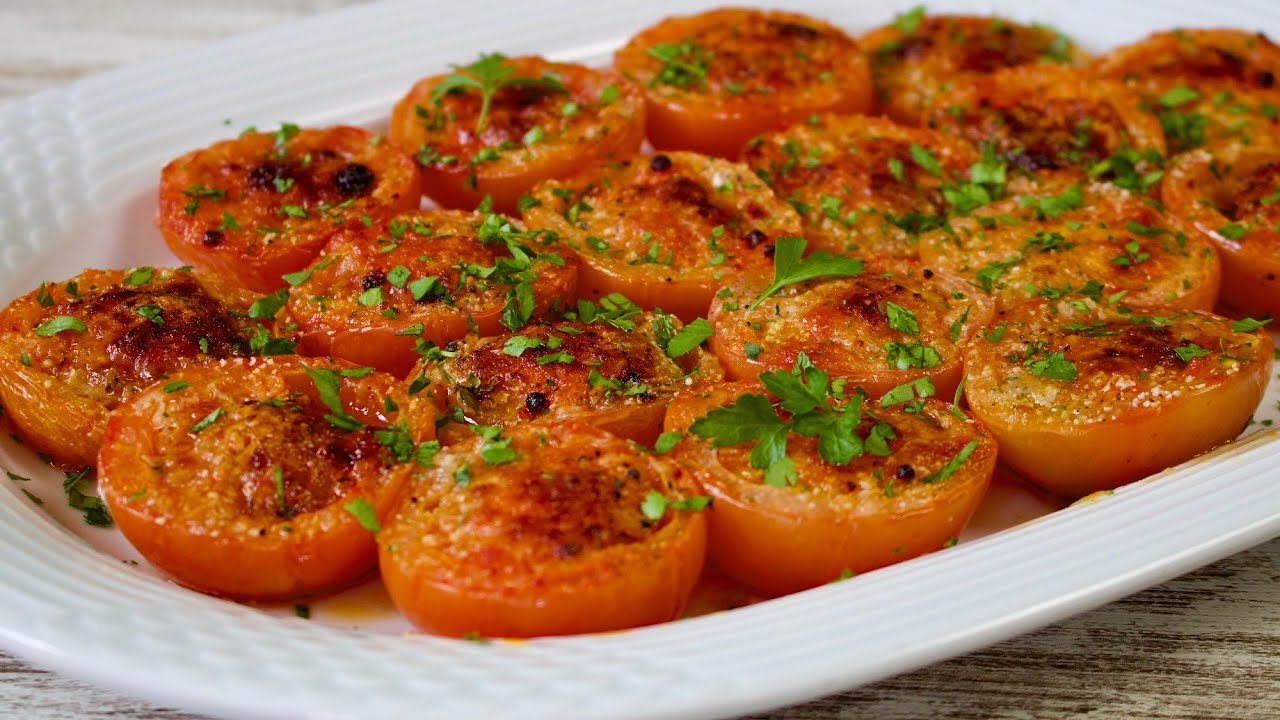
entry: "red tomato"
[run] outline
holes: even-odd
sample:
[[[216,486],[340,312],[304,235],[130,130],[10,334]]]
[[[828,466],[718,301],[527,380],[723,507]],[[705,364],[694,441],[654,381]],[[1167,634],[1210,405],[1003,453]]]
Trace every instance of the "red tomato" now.
[[[922,8],[898,16],[893,23],[873,30],[859,38],[859,42],[869,54],[875,89],[876,109],[898,121],[917,125],[934,97],[951,83],[972,75],[989,74],[1003,68],[1042,64],[1046,62],[1078,64],[1088,58],[1069,38],[1044,25],[1023,25],[1003,18],[959,15],[924,15]]]
[[[645,308],[660,308],[688,322],[706,314],[717,289],[731,276],[744,271],[765,271],[772,265],[772,243],[777,237],[801,234],[800,220],[792,208],[778,198],[744,165],[699,155],[674,152],[602,166],[568,180],[543,183],[533,193],[537,203],[523,213],[528,224],[554,229],[581,258],[580,291],[583,297],[597,299],[618,292]]]
[[[725,385],[709,393],[683,393],[671,404],[663,427],[670,432],[686,431],[673,453],[713,499],[708,517],[708,551],[711,562],[734,579],[773,595],[794,592],[919,556],[952,545],[980,503],[996,464],[996,444],[982,426],[935,399],[912,401],[910,411],[903,404],[882,407],[880,402],[866,400],[854,431],[860,440],[876,433],[889,438],[881,449],[869,443],[845,465],[832,465],[821,458],[818,439],[787,433],[786,454],[793,466],[795,481],[766,481],[764,472],[751,465],[752,446],[746,443],[723,446],[688,431],[695,421],[747,394],[761,392],[757,384]]]
[[[944,191],[966,181],[972,165],[979,160],[979,152],[968,142],[926,129],[902,126],[882,117],[828,115],[813,118],[782,131],[771,132],[752,140],[742,154],[742,161],[762,177],[779,196],[787,199],[801,215],[811,248],[881,257],[915,258],[917,234],[943,222],[947,213],[957,209]]]
[[[414,348],[423,340],[442,346],[469,334],[494,335],[544,315],[550,307],[574,300],[578,273],[576,257],[556,255],[545,247],[544,233],[523,231],[504,217],[445,210],[427,210],[397,215],[369,228],[350,228],[336,235],[315,267],[292,289],[288,303],[289,314],[296,320],[303,350],[310,354],[341,357],[355,363],[372,365],[403,378],[419,358]],[[527,297],[528,307],[522,307],[520,297]]]
[[[1052,303],[1043,300],[1000,311],[996,319],[1003,330],[969,344],[964,355],[969,378],[964,392],[973,413],[999,441],[1002,459],[1027,478],[1062,495],[1076,497],[1128,483],[1168,468],[1237,436],[1264,395],[1272,364],[1273,342],[1263,333],[1234,331],[1228,319],[1197,311],[1165,316],[1124,313],[1083,300]]]
[[[522,422],[556,422],[574,418],[588,420],[594,426],[646,445],[654,443],[668,402],[676,390],[722,381],[723,373],[714,358],[696,346],[673,359],[668,339],[682,328],[678,320],[639,313],[633,305],[634,313],[606,313],[594,320],[533,324],[520,330],[486,338],[472,338],[438,361],[424,360],[419,372],[448,388],[448,399],[469,423],[507,426]],[[442,432],[446,441],[463,430],[448,425]]]
[[[389,593],[400,610],[419,628],[440,634],[523,637],[609,631],[673,620],[686,604],[702,568],[706,545],[706,520],[688,504],[696,492],[685,472],[667,458],[636,453],[629,443],[583,422],[517,426],[490,438],[480,437],[449,447],[436,456],[434,469],[414,479],[379,537],[380,567]]]
[[[871,106],[871,87],[868,63],[855,42],[839,29],[808,16],[790,12],[741,9],[718,9],[691,16],[669,18],[636,34],[614,57],[619,71],[647,86],[649,139],[657,149],[689,150],[727,158],[736,157],[745,142],[759,133],[786,126],[817,112],[866,112]]]
[[[243,316],[253,296],[211,275],[145,267],[132,270],[87,270],[64,283],[41,283],[39,288],[12,302],[0,314],[0,399],[15,429],[27,444],[66,467],[82,468],[94,465],[108,413],[130,397],[179,369],[249,354],[255,324]]]
[[[471,210],[489,195],[500,212],[516,213],[519,197],[539,181],[573,174],[591,165],[637,152],[644,138],[644,98],[639,87],[610,70],[598,70],[576,64],[551,62],[539,57],[506,58],[497,54],[483,56],[474,64],[420,80],[393,108],[389,133],[391,142],[422,164],[426,194],[445,207]],[[488,83],[490,95],[476,86]]]
[[[147,560],[182,584],[202,592],[244,600],[281,600],[338,588],[370,572],[376,560],[374,534],[415,464],[411,460],[415,444],[434,438],[434,412],[427,398],[408,395],[393,377],[326,361],[281,358],[235,361],[174,374],[169,385],[156,385],[136,396],[109,417],[98,465],[100,491],[122,533]]]
[[[343,126],[302,130],[287,124],[275,133],[250,132],[188,153],[170,162],[161,173],[157,225],[170,249],[185,262],[261,293],[284,287],[281,275],[303,269],[313,261],[327,240],[342,226],[418,207],[421,195],[420,179],[415,163],[364,129]]]
[[[878,396],[903,383],[927,376],[944,398],[954,392],[962,377],[961,347],[992,316],[992,301],[955,277],[900,262],[869,267],[858,277],[808,281],[787,286],[752,309],[752,304],[770,282],[766,275],[744,275],[726,286],[723,299],[713,306],[708,318],[715,331],[708,344],[735,380],[753,380],[761,371],[790,369],[802,351],[820,368]]]

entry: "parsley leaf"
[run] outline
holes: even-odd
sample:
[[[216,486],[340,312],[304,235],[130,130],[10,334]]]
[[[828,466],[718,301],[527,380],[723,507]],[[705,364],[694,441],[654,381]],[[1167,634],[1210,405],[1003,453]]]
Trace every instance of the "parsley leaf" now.
[[[701,345],[705,341],[714,335],[714,330],[708,321],[704,318],[697,318],[674,335],[665,346],[666,353],[669,358],[678,358],[690,352]]]
[[[825,250],[819,250],[802,259],[807,242],[804,238],[788,236],[779,238],[775,243],[774,272],[773,281],[756,299],[747,309],[753,309],[766,299],[786,286],[808,280],[829,277],[851,277],[859,275],[863,272],[864,264],[862,260],[842,255],[837,255]]]

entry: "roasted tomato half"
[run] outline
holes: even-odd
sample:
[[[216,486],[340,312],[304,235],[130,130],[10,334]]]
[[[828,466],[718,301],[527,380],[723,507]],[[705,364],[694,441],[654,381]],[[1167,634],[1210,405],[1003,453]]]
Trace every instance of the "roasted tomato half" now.
[[[1220,264],[1211,244],[1196,233],[1185,233],[1169,223],[1166,216],[1131,192],[1104,182],[1071,185],[1060,193],[1047,195],[1022,195],[984,207],[974,217],[954,219],[947,228],[922,235],[919,246],[921,261],[927,267],[961,276],[1005,306],[1036,298],[1088,298],[1113,305],[1211,310],[1217,300],[1220,282]]]
[[[617,69],[647,87],[649,139],[657,149],[683,149],[729,158],[736,157],[745,142],[761,132],[783,127],[818,112],[865,112],[871,108],[871,87],[868,63],[855,42],[839,29],[810,17],[790,12],[741,9],[718,9],[691,16],[668,18],[638,33],[614,55]]]
[[[977,150],[965,141],[933,131],[903,126],[883,118],[827,115],[815,117],[782,131],[771,132],[750,141],[741,159],[802,215],[806,237],[814,248],[881,257],[913,258],[916,254],[915,241],[919,233],[944,224],[948,212],[968,209],[992,200],[1004,183],[1004,170],[996,168],[999,177],[983,174],[981,165],[972,178],[970,170],[980,159]]]
[[[1147,107],[1160,121],[1172,154],[1228,138],[1249,139],[1258,134],[1274,136],[1280,127],[1280,87],[1276,87],[1280,71],[1280,48],[1263,34],[1223,29],[1181,29],[1153,34],[1133,44],[1117,48],[1096,59],[1090,69],[1098,76],[1123,83],[1141,95]]]
[[[1190,237],[1213,243],[1217,247],[1222,269],[1221,304],[1232,312],[1280,318],[1280,203],[1280,143],[1258,137],[1252,143],[1226,142],[1185,153],[1174,160],[1162,187],[1162,195],[1170,220]]]
[[[413,480],[379,536],[380,564],[384,581],[395,604],[419,628],[440,634],[520,637],[614,631],[676,619],[688,600],[702,568],[706,543],[705,498],[698,495],[686,472],[670,459],[635,451],[628,442],[584,422],[516,426],[449,447],[436,456],[433,470]]]
[[[603,166],[568,180],[543,183],[532,194],[537,204],[526,208],[524,218],[530,225],[554,230],[576,250],[581,260],[580,291],[583,297],[596,299],[619,292],[645,308],[660,308],[688,322],[705,314],[719,285],[738,272],[768,269],[775,238],[800,234],[800,217],[744,165],[692,153],[674,152]]]
[[[434,445],[434,410],[426,396],[409,396],[396,378],[364,368],[315,359],[280,358],[231,361],[173,374],[169,383],[154,385],[117,409],[108,421],[98,465],[100,491],[121,531],[148,561],[184,585],[203,592],[243,600],[280,600],[335,589],[367,574],[377,562],[374,536],[409,474],[428,461]]]
[[[574,319],[558,323],[543,322],[497,336],[471,339],[436,359],[424,359],[419,375],[439,381],[447,389],[449,401],[468,423],[505,426],[532,421],[544,422],[583,417],[595,426],[648,445],[657,437],[665,409],[673,393],[690,385],[718,382],[724,377],[717,361],[699,348],[709,331],[705,321],[686,330],[674,317],[644,313],[621,297],[608,297],[599,306],[584,302],[570,314]],[[450,425],[444,439],[470,434]]]
[[[872,30],[859,38],[859,42],[869,55],[874,83],[876,109],[894,119],[911,124],[919,123],[935,96],[949,84],[964,76],[988,74],[1004,68],[1047,63],[1078,64],[1087,58],[1074,43],[1063,34],[1043,25],[1026,26],[1002,18],[955,15],[926,15],[921,7],[897,16],[891,24]]]
[[[707,317],[715,332],[710,341],[710,349],[724,365],[730,378],[751,381],[763,370],[790,369],[802,352],[818,367],[877,396],[898,385],[919,378],[929,378],[942,396],[954,392],[961,378],[960,347],[988,321],[994,309],[991,300],[956,277],[903,262],[869,266],[857,276],[806,281],[787,286],[757,304],[757,300],[770,284],[765,275],[744,275],[729,283]]]
[[[287,123],[274,133],[249,132],[186,154],[170,162],[161,172],[157,225],[170,249],[183,261],[261,293],[284,287],[283,274],[301,270],[313,261],[327,240],[341,227],[417,207],[421,196],[421,182],[415,162],[361,128],[341,126],[319,129],[302,129]]]
[[[288,300],[289,314],[297,324],[303,350],[309,354],[337,356],[359,364],[367,364],[403,377],[418,359],[416,350],[428,342],[441,346],[464,337],[469,332],[491,335],[521,326],[544,313],[554,304],[570,302],[576,297],[577,259],[572,254],[556,255],[548,233],[523,230],[504,217],[445,210],[426,210],[397,215],[369,228],[350,228],[336,236],[315,266],[288,278],[295,283]]]
[[[1118,82],[1099,79],[1081,69],[1060,65],[1032,65],[1001,70],[988,75],[975,75],[956,80],[949,89],[938,93],[926,113],[928,126],[964,138],[978,145],[991,145],[1014,169],[1029,172],[1063,170],[1082,171],[1133,189],[1144,189],[1157,180],[1165,147],[1160,121],[1144,111],[1140,98]]]
[[[641,88],[610,70],[593,69],[579,64],[555,63],[536,56],[511,58],[488,53],[472,64],[420,80],[393,108],[388,136],[394,145],[415,156],[422,167],[426,194],[445,207],[471,210],[489,195],[500,212],[516,213],[519,196],[541,180],[569,175],[594,164],[637,152],[644,138],[645,101]]]
[[[1031,480],[1062,495],[1076,497],[1126,484],[1168,468],[1235,437],[1244,427],[1263,395],[1272,367],[1273,342],[1251,322],[1244,324],[1203,312],[1149,314],[1120,312],[1089,300],[1051,302],[1043,300],[1000,311],[983,339],[970,343],[964,355],[969,379],[964,392],[973,413],[999,440],[1001,459]]]
[[[0,399],[16,430],[28,445],[68,467],[91,467],[95,462],[107,414],[128,398],[182,368],[249,354],[256,324],[244,316],[253,296],[209,274],[142,267],[131,270],[88,270],[63,283],[41,283],[39,288],[15,300],[0,313]]]
[[[997,444],[981,426],[948,404],[928,397],[928,384],[919,382],[896,389],[884,397],[869,398],[853,392],[851,386],[801,362],[794,370],[768,372],[760,377],[769,394],[753,383],[730,384],[709,392],[680,394],[672,403],[663,427],[670,433],[684,433],[672,452],[712,499],[708,520],[708,552],[712,563],[734,579],[772,595],[795,592],[922,555],[952,545],[983,497],[996,463]]]

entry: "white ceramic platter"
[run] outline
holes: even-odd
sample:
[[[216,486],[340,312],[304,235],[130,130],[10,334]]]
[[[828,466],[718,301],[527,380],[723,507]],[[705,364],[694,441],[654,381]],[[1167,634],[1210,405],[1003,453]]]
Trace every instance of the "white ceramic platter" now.
[[[312,622],[205,597],[164,582],[114,532],[91,529],[60,498],[59,477],[14,442],[0,443],[0,464],[28,481],[0,481],[0,646],[41,664],[171,706],[234,718],[416,717],[421,718],[572,717],[707,718],[760,710],[831,693],[981,647],[1099,605],[1280,534],[1280,434],[1269,429],[1148,481],[1026,523],[1048,509],[1035,496],[1009,485],[984,510],[984,520],[954,548],[874,573],[773,601],[650,628],[608,635],[483,644],[411,635],[373,584],[322,604]],[[65,279],[85,268],[174,263],[151,223],[158,170],[169,158],[252,125],[353,123],[377,126],[412,81],[490,49],[604,63],[613,46],[662,16],[711,4],[667,0],[620,5],[555,0],[392,3],[364,6],[231,39],[166,59],[105,74],[0,108],[0,302],[25,293],[42,279]],[[1172,25],[1237,26],[1280,34],[1280,7],[1267,0],[1070,0],[932,2],[931,11],[995,12],[1020,20],[1050,22],[1096,51]],[[783,2],[858,32],[886,21],[910,3],[867,0]],[[1277,418],[1275,382],[1257,417],[1268,424]]]

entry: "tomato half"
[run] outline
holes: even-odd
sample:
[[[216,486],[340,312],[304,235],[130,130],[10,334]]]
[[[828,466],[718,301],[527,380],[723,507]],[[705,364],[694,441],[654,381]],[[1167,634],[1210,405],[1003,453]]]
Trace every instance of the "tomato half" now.
[[[736,157],[746,140],[762,132],[789,125],[817,112],[866,112],[871,106],[871,87],[868,63],[855,42],[838,28],[804,15],[788,12],[728,8],[666,19],[636,34],[614,56],[615,67],[647,88],[649,141],[659,150],[688,150],[728,158]]]
[[[1102,80],[1079,68],[1053,64],[1023,66],[957,79],[950,88],[937,94],[925,115],[928,126],[966,139],[978,145],[989,144],[1016,169],[1028,172],[1068,169],[1086,170],[1100,177],[1119,177],[1119,181],[1140,183],[1155,171],[1165,150],[1164,135],[1158,120],[1145,112],[1139,98],[1117,82]]]
[[[1087,57],[1068,37],[1044,25],[1023,25],[1003,18],[956,15],[925,15],[922,8],[898,16],[893,23],[870,31],[859,38],[859,42],[869,55],[875,90],[876,110],[904,123],[918,124],[936,95],[950,83],[966,76],[989,74],[1003,68],[1050,63],[1079,64]]]
[[[284,287],[281,275],[303,269],[313,261],[326,241],[342,226],[417,207],[421,196],[421,182],[415,162],[366,130],[345,125],[313,130],[284,124],[276,133],[251,132],[190,152],[169,162],[161,172],[157,225],[170,249],[184,262],[262,293]]]
[[[706,522],[701,512],[681,509],[697,492],[682,469],[669,459],[635,452],[629,443],[584,422],[511,427],[501,436],[451,446],[436,456],[434,469],[414,480],[379,536],[379,558],[384,581],[395,604],[419,628],[440,634],[521,637],[610,631],[667,621],[679,616],[701,572],[706,546]]]
[[[1221,259],[1222,273],[1221,304],[1231,312],[1280,318],[1280,205],[1276,205],[1276,189],[1280,181],[1280,142],[1256,137],[1251,143],[1225,142],[1184,153],[1172,161],[1162,188],[1162,194],[1171,222],[1191,237],[1215,244]]]
[[[994,321],[1005,330],[969,344],[964,355],[969,378],[964,392],[973,413],[998,438],[1002,460],[1031,480],[1062,495],[1075,497],[1129,483],[1177,464],[1237,436],[1263,396],[1272,365],[1273,342],[1264,332],[1235,332],[1229,319],[1201,312],[1173,314],[1123,313],[1088,300],[1052,303],[1043,300],[1000,311]]]
[[[800,218],[744,165],[692,153],[674,152],[603,166],[568,180],[543,183],[532,194],[537,203],[523,212],[527,224],[556,230],[581,259],[580,292],[584,298],[598,299],[619,292],[645,308],[659,308],[689,322],[705,314],[718,287],[735,274],[746,271],[764,271],[772,266],[773,242],[779,237],[801,234]]]
[[[989,299],[958,278],[900,261],[870,266],[858,277],[810,281],[789,285],[754,308],[750,307],[770,282],[766,275],[745,275],[727,285],[723,297],[707,316],[715,332],[708,344],[734,380],[752,380],[762,371],[792,368],[802,351],[816,366],[877,396],[898,385],[924,376],[930,379],[942,397],[954,392],[962,376],[960,347],[990,319],[994,307]]]
[[[919,246],[922,264],[962,277],[1004,306],[1036,298],[1086,297],[1125,306],[1158,307],[1186,310],[1212,310],[1217,300],[1220,284],[1220,263],[1212,245],[1197,233],[1184,233],[1163,213],[1135,194],[1105,182],[1078,183],[1058,193],[1022,195],[978,209],[973,217],[952,219],[947,228],[922,235]]]
[[[297,322],[302,348],[309,354],[341,357],[355,363],[372,365],[403,378],[419,358],[415,349],[422,341],[441,346],[472,333],[495,335],[544,315],[552,305],[570,302],[576,297],[577,259],[571,254],[560,255],[545,243],[545,233],[526,232],[504,217],[445,210],[427,210],[397,215],[370,227],[348,228],[327,244],[322,259],[292,288],[288,302],[289,315]]]
[[[374,533],[412,469],[415,444],[434,439],[434,410],[426,397],[409,397],[395,377],[317,359],[280,358],[237,361],[177,373],[169,385],[156,385],[137,395],[110,415],[98,463],[99,489],[122,533],[147,560],[181,584],[206,593],[243,600],[281,600],[336,589],[370,572],[376,563]]]
[[[439,361],[425,360],[419,371],[448,389],[448,400],[470,424],[509,426],[521,422],[554,422],[572,418],[587,419],[594,426],[649,446],[657,437],[667,403],[678,389],[720,381],[724,377],[716,360],[696,346],[682,350],[670,343],[682,326],[675,318],[642,314],[632,305],[632,313],[604,311],[591,320],[532,324],[520,330],[485,338],[471,338]],[[464,431],[442,432],[447,440]]]
[[[12,302],[0,314],[0,398],[15,429],[28,445],[68,467],[82,468],[94,465],[107,414],[131,396],[182,368],[248,355],[254,322],[243,317],[253,296],[213,276],[200,273],[145,267],[128,270],[87,270],[63,283],[41,283],[40,287]]]
[[[508,58],[493,53],[468,66],[457,66],[454,72],[420,79],[392,110],[389,133],[390,141],[405,152],[415,156],[422,167],[426,194],[445,207],[472,210],[488,195],[499,212],[517,213],[519,197],[541,180],[567,176],[597,163],[636,153],[644,139],[645,108],[642,90],[613,71],[589,68],[578,64],[551,62],[535,56]],[[487,84],[490,95],[478,87]]]
[[[816,117],[784,130],[765,134],[751,141],[742,154],[742,162],[751,167],[800,213],[811,248],[882,257],[915,258],[917,234],[943,222],[948,211],[956,208],[942,189],[967,181],[970,167],[980,159],[978,151],[965,141],[925,129],[907,127],[879,117],[826,115]]]
[[[889,438],[883,448],[870,445],[845,465],[834,465],[821,459],[817,439],[788,433],[785,450],[794,470],[793,482],[766,483],[763,471],[751,465],[751,444],[720,446],[687,431],[673,452],[712,499],[708,520],[708,554],[712,563],[732,578],[774,596],[794,592],[906,560],[951,545],[975,511],[993,474],[997,445],[982,426],[938,400],[928,399],[887,407],[869,399],[862,404],[861,420],[853,430],[860,440],[874,432]],[[695,421],[747,394],[759,393],[759,385],[744,383],[724,386],[708,393],[684,393],[670,407],[663,427],[670,432],[686,432]]]
[[[1181,29],[1155,33],[1137,42],[1114,49],[1096,59],[1089,69],[1100,77],[1121,82],[1141,95],[1147,107],[1161,122],[1172,154],[1229,138],[1248,140],[1257,134],[1275,135],[1280,128],[1280,89],[1276,84],[1280,69],[1280,48],[1263,34],[1223,29]]]

